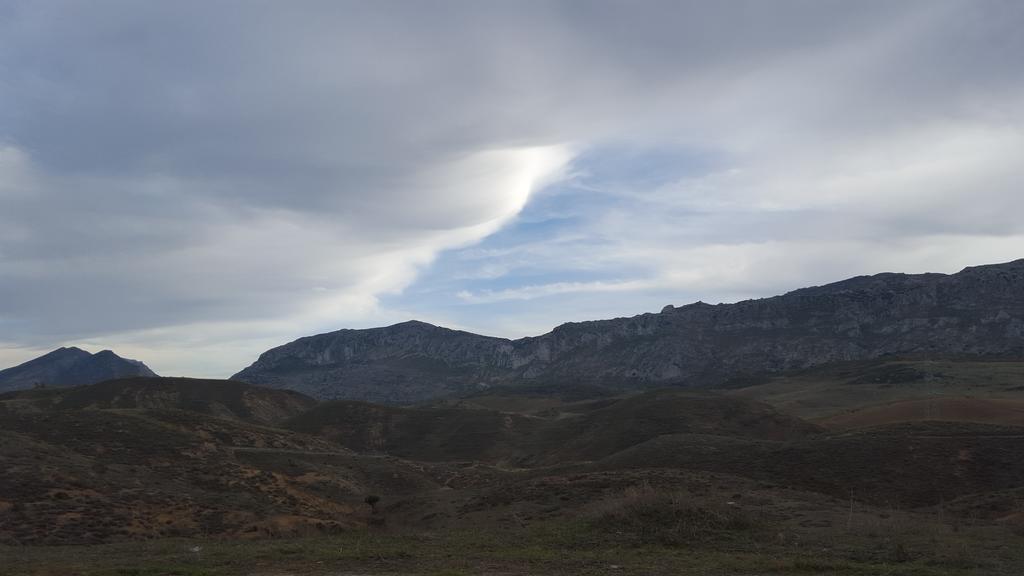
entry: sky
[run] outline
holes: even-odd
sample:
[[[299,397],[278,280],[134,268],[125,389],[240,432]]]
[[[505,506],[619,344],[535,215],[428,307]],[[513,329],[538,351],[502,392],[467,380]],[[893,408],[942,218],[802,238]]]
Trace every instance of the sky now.
[[[182,1],[175,2],[0,0],[0,367],[13,365],[65,344],[142,359],[159,374],[227,378],[269,348],[305,335],[416,319],[495,336],[538,335],[563,322],[632,315],[696,301],[731,302],[877,272],[946,272],[1024,257],[1024,4],[1015,0],[806,0],[691,2],[682,0]]]

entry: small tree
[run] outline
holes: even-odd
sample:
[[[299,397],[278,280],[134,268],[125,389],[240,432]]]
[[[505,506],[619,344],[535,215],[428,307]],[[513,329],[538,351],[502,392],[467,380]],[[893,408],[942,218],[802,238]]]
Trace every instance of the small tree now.
[[[376,495],[371,494],[366,496],[363,502],[370,506],[372,515],[377,513],[376,507],[377,503],[380,501],[380,497]]]

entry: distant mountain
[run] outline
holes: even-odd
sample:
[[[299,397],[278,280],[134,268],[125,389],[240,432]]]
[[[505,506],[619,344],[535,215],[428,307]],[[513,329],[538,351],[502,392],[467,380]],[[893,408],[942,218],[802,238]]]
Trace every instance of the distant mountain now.
[[[63,347],[49,353],[14,367],[0,371],[0,391],[27,389],[40,385],[61,387],[91,384],[111,379],[138,376],[156,376],[156,374],[140,361],[122,358],[110,350],[106,350],[93,354],[75,347]]]
[[[513,379],[516,349],[511,341],[442,328],[415,320],[388,327],[363,330],[344,330],[300,339],[262,354],[258,361],[231,378],[259,385],[296,390],[317,398],[351,399],[390,403],[425,400],[442,396],[471,387],[478,382],[504,382]]]
[[[1024,357],[1024,259],[1004,264],[970,267],[956,274],[882,274],[858,277],[819,287],[806,288],[770,298],[715,305],[697,303],[628,318],[563,324],[545,335],[514,340],[481,336],[413,321],[384,328],[339,331],[303,338],[263,353],[256,362],[233,377],[251,383],[295,390],[320,398],[339,398],[401,403],[466,393],[493,385],[590,383],[621,390],[669,385],[714,386],[737,377],[802,368],[834,362],[903,355]]]

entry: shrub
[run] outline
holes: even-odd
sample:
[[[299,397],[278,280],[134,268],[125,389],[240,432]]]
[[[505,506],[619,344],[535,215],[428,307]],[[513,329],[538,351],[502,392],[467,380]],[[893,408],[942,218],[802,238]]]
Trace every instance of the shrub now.
[[[370,506],[372,514],[376,514],[377,509],[376,508],[377,503],[380,501],[380,496],[370,494],[365,497],[364,502],[365,503]]]
[[[614,534],[624,542],[634,545],[656,544],[673,545],[703,541],[720,536],[724,533],[743,531],[753,528],[755,523],[749,513],[735,506],[727,504],[694,503],[684,494],[657,490],[645,485],[628,489],[620,497],[604,501],[592,509],[588,515],[588,521],[595,529]]]

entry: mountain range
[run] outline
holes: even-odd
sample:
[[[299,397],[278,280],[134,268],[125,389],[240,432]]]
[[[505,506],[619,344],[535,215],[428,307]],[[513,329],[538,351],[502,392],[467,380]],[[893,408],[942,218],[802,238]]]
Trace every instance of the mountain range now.
[[[632,317],[562,324],[545,335],[511,340],[450,329],[416,321],[363,330],[346,329],[303,338],[264,352],[257,361],[231,378],[252,384],[301,392],[318,399],[348,399],[394,404],[408,404],[482,393],[510,387],[520,389],[598,390],[612,393],[669,386],[689,388],[746,385],[770,374],[838,362],[893,357],[941,357],[1024,358],[1024,261],[967,268],[956,274],[882,274],[858,277],[822,286],[804,288],[774,297],[715,305],[699,302]],[[143,362],[125,359],[108,350],[93,354],[73,347],[60,349],[0,373],[0,391],[46,386],[71,386],[137,376],[156,376]]]
[[[412,321],[382,328],[338,331],[302,338],[263,353],[256,362],[232,377],[254,384],[295,390],[319,398],[356,399],[389,403],[407,403],[475,392],[497,386],[552,385],[598,385],[614,390],[642,389],[662,386],[711,387],[739,379],[836,362],[898,356],[1024,357],[1024,263],[1023,259],[1003,264],[969,267],[956,274],[882,274],[858,277],[822,286],[799,289],[776,297],[713,305],[701,302],[626,318],[563,324],[545,335],[514,340],[479,335]]]
[[[43,386],[65,387],[92,384],[111,379],[138,376],[156,376],[156,374],[140,361],[122,358],[110,350],[104,350],[93,354],[76,347],[63,347],[14,367],[0,371],[0,392]]]

